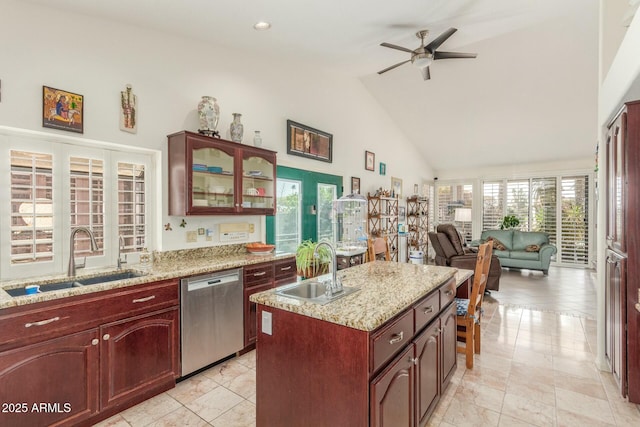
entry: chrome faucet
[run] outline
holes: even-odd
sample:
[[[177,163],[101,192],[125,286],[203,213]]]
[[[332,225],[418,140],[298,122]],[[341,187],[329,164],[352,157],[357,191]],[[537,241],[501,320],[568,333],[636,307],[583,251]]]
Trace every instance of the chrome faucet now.
[[[318,249],[324,245],[328,247],[331,253],[332,269],[332,276],[331,283],[327,287],[325,293],[326,297],[331,297],[338,293],[343,292],[343,287],[341,281],[337,275],[337,259],[336,252],[334,246],[330,243],[326,241],[323,241],[317,244],[313,254],[314,258],[319,258]]]
[[[85,232],[90,238],[91,250],[93,253],[99,249],[96,241],[95,237],[90,229],[86,227],[82,226],[72,229],[70,237],[70,257],[68,267],[68,276],[73,277],[76,273],[76,268],[84,268],[86,264],[86,255],[82,264],[76,265],[74,256],[75,248],[74,243],[76,234],[81,231]]]
[[[122,264],[126,264],[127,262],[127,254],[124,255],[124,260],[121,260],[121,253],[124,249],[125,243],[124,244],[124,239],[122,235],[119,236],[119,241],[117,259],[117,268],[119,271],[122,267]]]

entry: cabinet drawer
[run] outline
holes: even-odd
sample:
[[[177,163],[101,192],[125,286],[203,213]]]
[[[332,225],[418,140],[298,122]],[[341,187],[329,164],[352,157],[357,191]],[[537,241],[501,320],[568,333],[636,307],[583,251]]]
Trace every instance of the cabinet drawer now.
[[[435,292],[428,296],[414,306],[415,331],[419,331],[438,315],[440,308],[440,297],[439,292]]]
[[[244,287],[246,288],[261,285],[268,283],[273,282],[274,276],[274,271],[273,263],[269,262],[270,263],[262,263],[244,267]]]
[[[390,359],[399,351],[405,347],[408,342],[410,342],[414,334],[414,329],[413,310],[408,310],[407,312],[371,337],[371,344],[372,349],[371,353],[373,357],[372,364],[372,373],[378,370],[386,361]]]
[[[446,307],[449,303],[453,301],[456,295],[456,283],[454,278],[451,278],[445,285],[441,286],[440,291],[440,307]]]
[[[177,279],[167,281],[157,282],[147,285],[142,285],[124,289],[105,298],[99,302],[100,308],[99,310],[102,322],[118,318],[129,317],[138,314],[148,312],[179,305],[179,287]]]
[[[286,279],[295,279],[296,275],[296,266],[295,257],[290,259],[282,260],[275,262],[275,280],[278,281]]]

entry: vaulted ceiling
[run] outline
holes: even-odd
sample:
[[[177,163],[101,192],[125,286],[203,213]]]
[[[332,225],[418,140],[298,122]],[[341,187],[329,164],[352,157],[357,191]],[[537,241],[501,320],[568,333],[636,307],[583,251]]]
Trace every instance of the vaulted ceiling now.
[[[393,2],[386,0],[327,0],[323,1],[267,0],[111,0],[107,2],[94,0],[26,0],[36,3],[188,37],[244,52],[266,54],[274,60],[295,58],[331,72],[358,78],[366,88],[437,170],[575,159],[592,156],[597,138],[598,41],[598,0],[405,0]],[[423,29],[429,29],[428,42],[451,26],[459,30],[439,48],[445,51],[475,52],[477,59],[456,59],[437,61],[431,65],[431,80],[424,81],[418,68],[409,63],[381,75],[377,71],[409,58],[408,53],[379,46],[382,41],[414,49],[420,45],[414,33]],[[251,27],[259,20],[270,21],[272,29],[258,33]]]

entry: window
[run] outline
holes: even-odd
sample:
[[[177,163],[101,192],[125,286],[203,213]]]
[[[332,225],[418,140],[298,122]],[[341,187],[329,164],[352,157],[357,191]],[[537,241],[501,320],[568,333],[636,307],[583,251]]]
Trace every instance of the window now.
[[[302,240],[301,235],[301,208],[302,204],[301,185],[300,181],[278,178],[276,182],[277,194],[276,207],[277,205],[277,217],[275,235],[275,243],[278,249],[286,252],[295,253],[298,246]]]
[[[562,177],[561,184],[562,189],[561,200],[561,207],[562,211],[561,222],[561,242],[560,253],[562,262],[587,265],[588,263],[588,177],[586,176],[576,176],[574,177]]]
[[[506,198],[506,215],[515,215],[520,221],[520,230],[528,230],[529,210],[529,180],[520,180],[518,181],[507,181]]]
[[[472,203],[473,193],[471,184],[460,184],[456,185],[439,185],[436,187],[437,203],[437,223],[455,223],[456,208],[472,208]]]
[[[504,214],[504,194],[502,182],[485,182],[483,185],[483,213],[482,228],[483,230],[492,229],[496,229],[502,221]]]
[[[52,169],[53,155],[47,154],[11,150],[11,226],[10,231],[11,249],[10,264],[34,263],[53,260],[53,241],[54,233],[52,208],[53,204],[53,173]]]
[[[145,208],[145,172],[144,165],[131,163],[117,162],[118,182],[118,226],[119,236],[122,236],[124,240],[124,247],[123,252],[137,252],[142,250],[146,246],[145,239],[146,221]]]
[[[85,256],[89,257],[104,255],[104,182],[103,178],[104,164],[103,160],[78,157],[70,157],[70,227],[84,226],[91,229],[98,245],[99,250],[94,252],[90,251],[90,237],[83,233],[78,234],[75,240],[75,254],[80,257]]]
[[[337,190],[336,185],[333,184],[317,183],[317,206],[318,206],[316,218],[317,218],[317,235],[318,241],[327,240],[331,241],[333,237],[332,221],[332,217],[331,213],[332,209],[332,203],[334,199],[337,199]]]

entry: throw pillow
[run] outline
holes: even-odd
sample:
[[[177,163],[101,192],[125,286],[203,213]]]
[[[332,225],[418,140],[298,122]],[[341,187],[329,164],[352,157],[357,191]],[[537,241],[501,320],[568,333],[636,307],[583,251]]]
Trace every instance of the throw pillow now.
[[[490,239],[493,241],[493,248],[501,251],[506,250],[506,246],[501,242],[497,239],[493,238]]]
[[[534,245],[528,245],[525,249],[526,252],[537,252],[540,250],[540,246],[538,245],[532,244]]]

